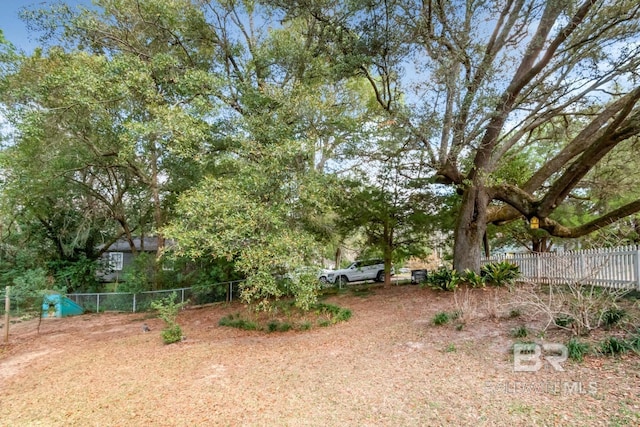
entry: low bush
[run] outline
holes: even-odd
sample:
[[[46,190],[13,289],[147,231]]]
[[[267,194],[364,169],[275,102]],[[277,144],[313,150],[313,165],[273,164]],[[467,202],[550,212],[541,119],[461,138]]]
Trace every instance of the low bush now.
[[[624,353],[630,349],[629,343],[627,343],[624,339],[618,338],[614,336],[610,336],[601,342],[599,348],[599,352],[604,355],[616,355]]]
[[[219,319],[221,320],[217,323],[221,326],[225,326],[232,327],[245,330],[258,330],[259,328],[258,324],[252,321],[241,318],[239,314],[234,315],[232,314]]]
[[[449,313],[445,312],[439,312],[433,317],[432,321],[434,325],[443,325],[448,323],[451,321],[451,317]]]
[[[183,337],[182,329],[177,323],[172,325],[168,326],[162,330],[161,335],[164,343],[169,344],[181,341]]]
[[[487,285],[483,276],[471,270],[465,270],[465,271],[462,277],[462,280],[467,283],[474,288],[483,288]]]
[[[433,289],[439,290],[450,291],[454,291],[458,286],[461,280],[461,279],[456,270],[451,270],[443,267],[428,275],[422,286],[426,285]]]
[[[498,263],[491,263],[483,265],[481,269],[481,275],[486,283],[498,287],[513,285],[520,275],[519,267],[516,265],[506,261],[503,261]]]
[[[559,327],[564,328],[570,328],[574,321],[574,318],[568,315],[563,314],[558,316],[554,319],[554,324]]]
[[[273,320],[267,323],[267,328],[268,332],[285,332],[292,329],[294,327],[288,322],[280,322],[277,320]]]
[[[257,330],[269,332],[285,332],[293,329],[302,330],[307,330],[311,329],[314,323],[319,326],[325,327],[340,322],[346,321],[351,318],[352,314],[351,310],[331,304],[323,303],[317,303],[310,305],[310,311],[303,310],[295,306],[295,301],[279,301],[273,305],[271,313],[258,314],[253,312],[249,315],[256,320],[249,320],[245,318],[239,313],[231,314],[220,319],[218,325],[223,326],[234,327],[239,329],[248,330]],[[309,320],[309,316],[316,316],[315,323]]]
[[[529,332],[525,325],[522,325],[512,330],[511,333],[512,337],[517,338],[526,338],[529,334]]]
[[[602,316],[602,321],[605,328],[610,328],[620,323],[621,320],[626,316],[626,312],[624,309],[617,307],[610,307],[603,311]]]
[[[310,308],[315,311],[319,314],[327,314],[331,316],[331,323],[337,323],[343,321],[349,320],[351,318],[352,314],[351,310],[337,306],[332,304],[324,303],[314,303]]]
[[[151,308],[157,311],[159,316],[165,323],[165,327],[162,332],[162,337],[165,344],[169,344],[177,342],[182,339],[182,331],[180,327],[177,323],[177,317],[179,312],[186,304],[186,302],[176,303],[177,295],[174,291],[170,296],[156,300],[151,303]]]
[[[568,341],[566,345],[568,352],[568,357],[572,360],[579,362],[583,362],[584,356],[590,351],[590,346],[588,343],[580,341],[576,338],[572,338],[572,339]]]
[[[636,352],[640,352],[640,330],[637,330],[635,334],[634,334],[629,338],[628,343],[630,349]]]

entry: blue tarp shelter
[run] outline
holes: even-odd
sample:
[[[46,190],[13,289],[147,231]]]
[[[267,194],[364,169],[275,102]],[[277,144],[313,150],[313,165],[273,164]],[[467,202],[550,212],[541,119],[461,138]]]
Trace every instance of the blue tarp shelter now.
[[[73,301],[57,293],[52,293],[44,296],[42,311],[42,318],[63,317],[84,314],[84,309]]]

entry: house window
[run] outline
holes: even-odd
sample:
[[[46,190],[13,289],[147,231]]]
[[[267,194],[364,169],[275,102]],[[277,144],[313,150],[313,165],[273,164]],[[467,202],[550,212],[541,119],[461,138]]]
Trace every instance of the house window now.
[[[116,271],[121,271],[123,268],[123,253],[121,252],[110,252],[109,255],[109,266],[111,270]]]
[[[173,271],[174,269],[174,262],[171,260],[166,260],[162,261],[162,270],[165,271]]]

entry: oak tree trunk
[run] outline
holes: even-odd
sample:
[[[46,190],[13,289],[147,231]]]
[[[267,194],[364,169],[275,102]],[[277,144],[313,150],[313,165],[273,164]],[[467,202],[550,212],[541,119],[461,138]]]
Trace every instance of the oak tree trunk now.
[[[486,230],[487,207],[489,202],[489,196],[485,188],[480,185],[472,185],[465,190],[463,194],[462,202],[455,231],[454,254],[454,267],[458,272],[462,272],[468,269],[479,274],[481,265],[480,261],[483,254],[483,240]]]

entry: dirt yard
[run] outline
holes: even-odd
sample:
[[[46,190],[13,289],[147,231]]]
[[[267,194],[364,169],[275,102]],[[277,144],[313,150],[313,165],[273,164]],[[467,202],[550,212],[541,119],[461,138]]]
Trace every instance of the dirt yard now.
[[[260,426],[479,426],[547,425],[552,426],[640,425],[640,358],[632,353],[617,358],[587,357],[583,363],[563,362],[564,373],[556,371],[547,363],[537,372],[514,371],[513,330],[525,322],[523,318],[495,317],[505,310],[508,293],[474,292],[476,315],[460,330],[452,325],[436,326],[431,322],[436,312],[457,310],[452,294],[399,285],[390,289],[374,288],[371,293],[334,295],[325,301],[351,309],[354,316],[347,322],[309,330],[272,333],[246,331],[218,326],[219,318],[242,310],[240,303],[186,309],[178,316],[187,339],[174,345],[163,345],[160,335],[163,322],[147,313],[87,315],[43,321],[38,335],[36,319],[12,324],[9,346],[0,346],[0,426],[168,426],[241,425]],[[545,342],[565,341],[569,336],[548,331]],[[142,323],[147,323],[152,331],[142,332]]]

